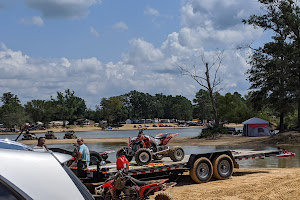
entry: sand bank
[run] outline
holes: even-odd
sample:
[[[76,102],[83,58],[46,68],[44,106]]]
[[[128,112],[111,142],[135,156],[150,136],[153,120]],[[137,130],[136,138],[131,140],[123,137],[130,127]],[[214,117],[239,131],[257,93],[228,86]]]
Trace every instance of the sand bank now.
[[[176,187],[168,189],[166,192],[171,193],[173,197],[177,200],[252,200],[298,200],[300,196],[300,168],[281,168],[277,169],[235,169],[232,178],[225,180],[212,180],[208,183],[196,184],[195,185],[187,173],[178,179],[178,183]],[[151,200],[155,199],[151,197]]]

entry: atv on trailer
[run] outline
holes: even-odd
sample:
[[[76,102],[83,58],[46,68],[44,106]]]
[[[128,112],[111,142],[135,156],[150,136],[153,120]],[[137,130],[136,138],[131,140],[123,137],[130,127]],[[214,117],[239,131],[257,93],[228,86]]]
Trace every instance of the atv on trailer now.
[[[65,134],[64,139],[77,139],[77,136],[76,136],[74,131],[72,129],[71,131],[67,131]]]
[[[46,135],[45,133],[45,138],[48,139],[57,139],[57,137],[55,136],[53,131],[47,131]]]
[[[170,148],[167,144],[171,139],[180,133],[161,133],[155,136],[155,137],[143,134],[143,129],[141,129],[137,137],[130,137],[128,146],[119,149],[116,154],[117,158],[123,155],[125,155],[130,162],[134,157],[137,164],[140,165],[145,165],[149,164],[153,160],[160,160],[164,157],[170,157],[174,162],[181,161],[184,157],[185,154],[183,148],[178,146]]]
[[[37,136],[33,133],[28,132],[30,131],[25,131],[27,132],[23,134],[23,136],[22,140],[36,140],[37,138]]]

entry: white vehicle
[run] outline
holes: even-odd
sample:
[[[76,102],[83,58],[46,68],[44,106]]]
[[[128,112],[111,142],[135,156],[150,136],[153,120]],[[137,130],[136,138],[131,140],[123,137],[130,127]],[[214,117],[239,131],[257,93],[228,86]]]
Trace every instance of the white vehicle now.
[[[40,199],[44,200],[65,199],[79,200],[84,199],[95,199],[91,194],[75,175],[65,164],[68,161],[72,158],[70,155],[52,152],[36,152],[29,150],[16,150],[15,148],[9,149],[0,148],[0,158],[1,162],[0,167],[0,200],[5,199],[34,199],[38,200]]]
[[[0,139],[0,148],[5,149],[10,149],[21,150],[25,150],[32,151],[33,150],[30,146],[14,141],[7,139]]]

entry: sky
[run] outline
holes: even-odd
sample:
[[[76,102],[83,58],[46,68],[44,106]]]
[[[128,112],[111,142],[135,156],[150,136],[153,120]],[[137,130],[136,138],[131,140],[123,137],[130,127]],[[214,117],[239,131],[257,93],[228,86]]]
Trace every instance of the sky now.
[[[242,23],[242,19],[247,19],[250,15],[260,13],[260,4],[255,0],[132,0],[128,1],[118,0],[0,0],[0,95],[6,92],[11,92],[20,98],[22,105],[34,99],[50,100],[51,96],[55,98],[58,91],[63,92],[67,89],[74,91],[76,96],[83,98],[86,102],[88,108],[95,109],[95,106],[100,104],[101,99],[125,94],[133,90],[154,95],[160,93],[167,95],[182,95],[191,100],[195,97],[196,92],[203,88],[191,78],[182,74],[177,66],[185,66],[191,71],[195,65],[198,74],[203,75],[205,61],[211,65],[216,59],[216,52],[222,51],[223,58],[218,74],[222,80],[220,87],[220,94],[238,92],[243,95],[247,94],[250,84],[245,73],[250,67],[247,63],[250,53],[249,49],[236,49],[240,45],[251,44],[260,46],[271,37],[262,30]]]

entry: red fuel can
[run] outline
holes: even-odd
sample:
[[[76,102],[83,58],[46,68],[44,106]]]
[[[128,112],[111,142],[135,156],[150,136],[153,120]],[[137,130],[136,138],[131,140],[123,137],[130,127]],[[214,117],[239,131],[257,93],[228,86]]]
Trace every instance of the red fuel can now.
[[[117,164],[117,170],[120,170],[124,168],[127,169],[129,169],[129,162],[127,158],[123,155],[121,156],[117,159],[116,166]]]

